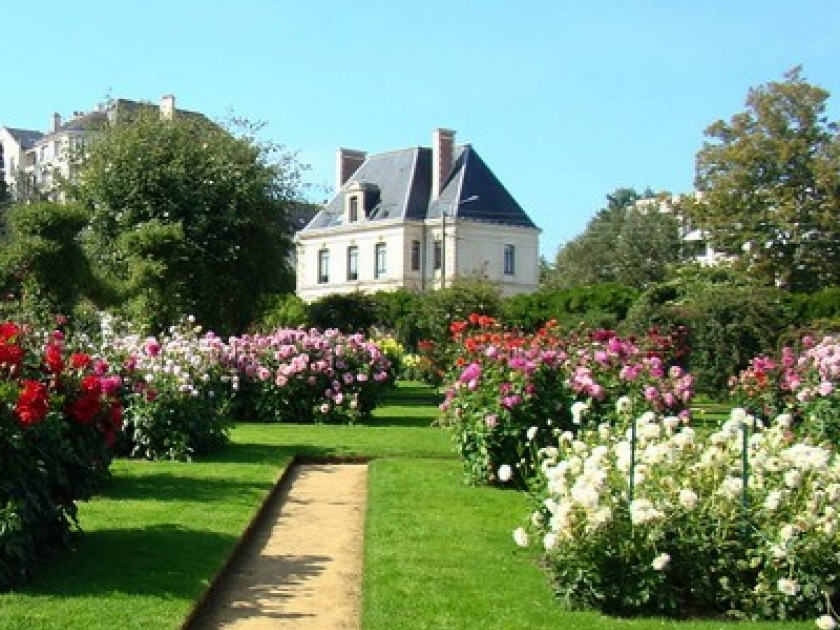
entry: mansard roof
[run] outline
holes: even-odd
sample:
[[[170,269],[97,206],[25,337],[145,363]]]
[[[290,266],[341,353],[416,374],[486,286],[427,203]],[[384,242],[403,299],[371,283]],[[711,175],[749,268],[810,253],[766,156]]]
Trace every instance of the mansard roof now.
[[[419,221],[438,218],[444,213],[449,217],[479,222],[538,229],[532,220],[497,178],[471,145],[456,147],[451,170],[442,178],[442,190],[436,200],[432,194],[432,148],[416,147],[368,156],[333,198],[303,231],[342,226],[344,222],[344,195],[351,188],[362,186],[374,192],[375,204],[368,210],[367,221],[398,219]]]

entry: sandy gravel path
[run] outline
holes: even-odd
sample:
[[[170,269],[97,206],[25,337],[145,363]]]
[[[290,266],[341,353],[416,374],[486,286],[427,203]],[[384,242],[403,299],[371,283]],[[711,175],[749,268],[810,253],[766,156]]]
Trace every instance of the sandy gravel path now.
[[[357,630],[360,626],[360,608],[363,531],[366,502],[367,466],[363,464],[306,464],[293,467],[257,525],[250,540],[245,544],[208,600],[188,626],[188,630]]]

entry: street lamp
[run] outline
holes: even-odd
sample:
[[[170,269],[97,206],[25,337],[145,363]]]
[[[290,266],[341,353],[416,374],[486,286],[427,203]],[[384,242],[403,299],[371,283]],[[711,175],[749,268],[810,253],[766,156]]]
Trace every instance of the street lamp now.
[[[446,224],[447,208],[451,209],[453,205],[457,208],[465,204],[479,200],[479,195],[473,195],[454,204],[441,205],[441,258],[440,263],[441,277],[440,288],[445,289],[446,257]]]

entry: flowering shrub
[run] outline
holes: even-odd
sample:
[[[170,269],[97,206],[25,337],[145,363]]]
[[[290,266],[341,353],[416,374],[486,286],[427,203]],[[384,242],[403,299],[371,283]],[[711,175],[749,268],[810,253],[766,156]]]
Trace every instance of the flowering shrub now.
[[[178,324],[170,327],[167,334],[157,337],[130,335],[104,339],[111,353],[122,361],[130,389],[126,397],[125,426],[127,449],[131,455],[152,459],[187,460],[194,455],[215,450],[227,443],[230,425],[228,409],[236,379],[223,361],[228,347],[212,332],[204,333],[191,316]]]
[[[521,463],[527,437],[538,447],[550,445],[557,430],[574,430],[597,419],[609,420],[619,399],[624,410],[653,410],[684,414],[692,395],[692,379],[676,366],[667,367],[655,344],[642,345],[617,336],[610,330],[562,337],[552,321],[533,335],[523,335],[503,328],[492,318],[474,315],[464,322],[453,322],[451,329],[459,346],[450,386],[445,395],[442,423],[451,428],[456,446],[463,460],[468,480],[472,483],[494,482],[498,465],[519,461],[518,474],[528,476],[527,460]]]
[[[768,418],[780,413],[790,413],[795,420],[794,429],[798,434],[819,442],[825,440],[837,446],[840,442],[840,339],[827,335],[819,343],[807,336],[802,341],[802,350],[799,354],[791,347],[783,347],[778,357],[758,356],[751,361],[749,366],[736,377],[730,378],[730,391],[734,401],[763,418]]]
[[[535,536],[559,595],[569,607],[593,607],[609,613],[681,616],[719,614],[758,619],[786,619],[818,616],[825,612],[826,598],[838,585],[838,550],[840,546],[840,459],[829,449],[794,441],[789,416],[780,416],[768,429],[738,408],[719,430],[702,439],[678,418],[646,412],[636,419],[634,429],[626,423],[612,426],[606,423],[576,433],[564,432],[554,446],[536,450],[538,475],[532,488],[536,505],[528,526],[517,529],[513,538],[522,546]]]
[[[377,345],[358,334],[345,335],[334,329],[324,331],[283,329],[268,335],[247,336],[230,339],[225,360],[239,373],[240,384],[237,396],[237,415],[245,419],[296,422],[352,422],[370,413],[386,389],[392,385],[394,380],[390,362]]]
[[[122,425],[121,378],[111,372],[108,363],[83,351],[75,351],[66,344],[63,333],[39,334],[15,323],[0,323],[0,485],[0,589],[8,587],[28,572],[39,556],[49,549],[66,543],[77,514],[76,501],[88,499],[107,476],[111,458],[110,447],[116,441]]]

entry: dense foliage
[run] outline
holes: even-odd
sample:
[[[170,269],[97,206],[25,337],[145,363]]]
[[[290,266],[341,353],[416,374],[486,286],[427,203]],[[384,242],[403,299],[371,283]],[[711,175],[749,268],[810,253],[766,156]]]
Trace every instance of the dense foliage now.
[[[76,177],[67,185],[67,193],[92,211],[85,239],[92,266],[100,281],[115,293],[112,303],[132,320],[151,332],[189,312],[219,332],[241,332],[254,318],[261,296],[289,287],[288,254],[291,248],[287,208],[297,186],[298,169],[291,156],[260,145],[251,137],[237,137],[199,115],[176,115],[172,120],[143,112],[119,118],[101,131],[87,149]]]
[[[766,285],[778,285],[795,290],[813,290],[837,284],[840,280],[840,173],[840,132],[837,123],[826,118],[828,92],[805,81],[799,68],[794,68],[779,82],[772,82],[750,90],[746,102],[746,110],[726,121],[718,120],[706,130],[709,140],[698,154],[696,162],[696,188],[704,195],[700,202],[687,208],[695,224],[706,232],[716,248],[737,255],[736,263],[762,279]]]
[[[30,572],[35,562],[50,550],[68,544],[71,525],[76,522],[76,502],[90,497],[108,475],[111,451],[122,426],[122,381],[105,361],[71,347],[59,329],[45,336],[11,322],[0,323],[0,488],[0,589],[10,586]]]

